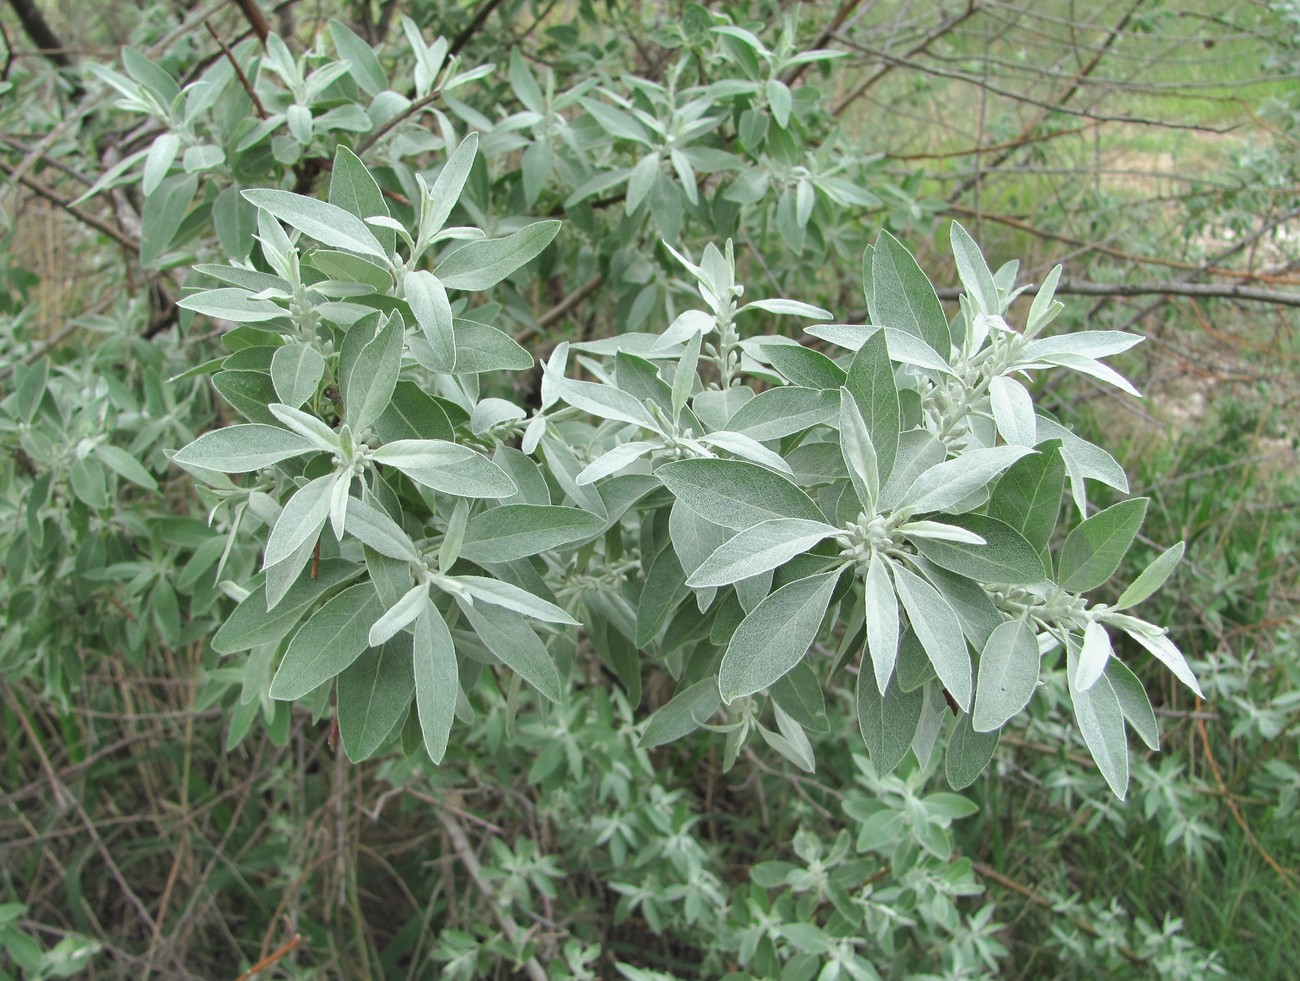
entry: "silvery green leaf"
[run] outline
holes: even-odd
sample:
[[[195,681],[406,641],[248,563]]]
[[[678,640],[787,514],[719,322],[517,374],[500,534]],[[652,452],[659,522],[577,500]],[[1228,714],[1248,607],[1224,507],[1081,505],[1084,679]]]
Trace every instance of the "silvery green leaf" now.
[[[936,465],[919,477],[901,500],[900,506],[909,508],[913,513],[943,511],[953,507],[984,488],[999,474],[1019,459],[1033,451],[1027,447],[1015,446],[968,449],[960,456]]]
[[[779,315],[788,315],[817,320],[828,320],[833,319],[833,315],[828,311],[814,305],[798,301],[786,299],[764,299],[749,302],[737,310],[737,314],[750,310],[758,310]]]
[[[435,269],[437,276],[446,288],[474,291],[487,290],[540,254],[558,234],[561,223],[556,220],[536,221],[506,238],[470,242],[446,257]]]
[[[875,516],[880,486],[877,455],[869,431],[855,400],[847,388],[841,388],[841,401],[839,431],[839,443],[847,471],[859,502],[867,515]]]
[[[489,325],[457,318],[453,322],[456,356],[456,373],[461,375],[508,370],[513,371],[529,370],[534,364],[532,356],[509,335]]]
[[[807,494],[781,475],[765,468],[745,461],[696,459],[673,462],[660,467],[654,472],[676,498],[706,519],[727,528],[742,529],[772,518],[802,518],[812,521],[823,521],[821,512]]]
[[[983,540],[983,544],[971,544],[964,541],[934,536],[913,536],[913,543],[920,553],[934,564],[979,583],[1035,584],[1043,582],[1047,576],[1040,554],[1019,532],[1000,520],[981,514],[952,515],[946,527],[970,533]]]
[[[434,763],[440,763],[445,753],[454,715],[459,687],[457,662],[454,642],[444,619],[432,603],[428,603],[414,626],[413,662],[417,711],[426,750]]]
[[[921,690],[925,695],[923,709],[912,744],[912,749],[922,770],[928,767],[937,739],[945,718],[948,714],[948,708],[937,686],[925,685]]]
[[[1003,621],[990,635],[981,653],[971,724],[976,733],[998,730],[1027,705],[1037,685],[1040,668],[1039,648],[1033,629],[1025,619]]]
[[[562,696],[562,681],[553,659],[540,639],[518,613],[490,604],[470,604],[458,598],[457,604],[481,641],[498,659],[551,701],[558,702]]]
[[[369,582],[362,582],[342,591],[311,615],[290,641],[270,688],[270,697],[281,700],[301,698],[342,671],[367,649],[370,625],[385,611],[374,588]]]
[[[773,698],[774,715],[780,731],[779,735],[760,727],[760,733],[766,742],[783,756],[808,773],[815,772],[815,758],[812,745],[801,725],[784,711],[779,703]]]
[[[591,382],[584,382],[557,376],[550,376],[551,390],[567,403],[583,411],[601,418],[624,422],[660,433],[661,429],[645,407],[632,396],[614,387]]]
[[[876,333],[883,330],[891,360],[923,369],[928,373],[951,376],[953,371],[944,358],[924,341],[899,329],[872,325],[815,325],[804,329],[806,333],[856,352]]]
[[[306,542],[316,540],[329,516],[331,496],[341,478],[333,472],[316,478],[297,490],[286,503],[270,534],[264,551],[263,568],[268,568],[286,560]]]
[[[674,501],[669,513],[669,535],[671,543],[685,574],[690,574],[730,536],[728,529],[709,521],[679,499]],[[712,603],[716,593],[715,589],[710,588],[697,591],[697,605],[702,612]]]
[[[752,355],[771,364],[793,385],[816,389],[836,389],[843,385],[847,376],[845,371],[827,356],[791,340],[780,338],[769,338],[760,343],[742,341],[742,347]]]
[[[219,320],[226,320],[238,323],[258,323],[288,316],[288,311],[271,300],[256,298],[252,292],[240,288],[224,287],[193,294],[182,298],[176,303],[179,307]]]
[[[737,626],[719,667],[718,686],[724,702],[728,703],[768,687],[789,671],[804,657],[816,636],[839,575],[839,570],[793,581],[771,593]]]
[[[982,547],[988,543],[981,535],[961,527],[931,520],[915,520],[900,525],[897,529],[899,533],[908,537],[965,544]]]
[[[1000,729],[987,733],[980,733],[973,730],[970,716],[964,713],[958,720],[950,735],[945,758],[945,775],[952,790],[961,790],[973,783],[991,760],[1000,738]]]
[[[531,618],[547,622],[578,626],[579,622],[559,606],[505,581],[479,576],[460,575],[449,578],[464,589],[477,600],[515,611]]]
[[[1057,524],[1065,482],[1065,463],[1056,443],[1040,445],[1040,452],[1026,456],[1017,461],[1002,474],[990,495],[988,514],[1006,523],[1022,534],[1036,550],[1045,551]]]
[[[351,473],[339,474],[331,492],[329,516],[332,530],[336,540],[342,540],[345,529],[352,478]]]
[[[271,377],[280,402],[297,409],[315,395],[325,369],[324,359],[312,345],[304,343],[290,343],[276,349],[271,362]]]
[[[695,334],[707,335],[716,328],[716,319],[714,315],[698,310],[688,310],[677,316],[662,335],[645,335],[652,338],[647,354],[672,348],[687,341]],[[589,342],[576,347],[583,350],[592,350],[592,344]]]
[[[826,538],[835,534],[838,529],[824,522],[793,518],[779,518],[764,521],[741,531],[712,553],[689,577],[686,584],[692,588],[729,585],[774,569]]]
[[[1144,338],[1140,335],[1119,331],[1082,331],[1037,339],[1024,346],[1020,359],[1027,361],[1036,361],[1060,355],[1068,355],[1093,359],[1097,359],[1121,353],[1141,342]],[[1033,314],[1031,309],[1031,322]]]
[[[580,485],[589,485],[611,474],[618,472],[659,447],[655,442],[633,441],[617,445],[594,460],[577,475],[576,482]]]
[[[951,242],[960,279],[970,299],[977,305],[979,313],[992,316],[1001,315],[1001,306],[995,282],[979,248],[969,234],[958,222],[954,221],[951,227]]]
[[[351,536],[383,555],[413,563],[420,562],[420,554],[414,543],[402,528],[387,515],[376,507],[358,498],[350,496],[346,499],[347,517],[347,529]]]
[[[874,671],[877,690],[881,696],[885,695],[894,671],[898,655],[900,630],[897,599],[889,574],[890,561],[874,551],[870,558],[865,579],[865,619],[868,655]],[[859,696],[859,712],[861,713],[861,696]]]
[[[387,264],[389,258],[382,245],[364,221],[341,208],[323,201],[286,191],[273,189],[251,189],[241,192],[247,201],[326,245],[376,258]]]
[[[265,568],[265,587],[268,609],[275,609],[281,600],[299,580],[304,569],[315,554],[319,538],[308,537],[303,539],[298,548],[282,561]]]
[[[1163,630],[1136,618],[1116,613],[1107,613],[1098,617],[1105,622],[1118,626],[1168,668],[1181,681],[1199,697],[1203,699],[1204,695],[1184,656]]]
[[[152,491],[157,489],[157,484],[153,477],[137,458],[122,448],[108,443],[95,443],[93,450],[94,456],[107,467],[121,477],[141,487]]]
[[[1132,671],[1116,659],[1112,658],[1106,667],[1106,676],[1119,702],[1124,718],[1149,748],[1158,752],[1160,745],[1158,723],[1145,689]]]
[[[689,593],[685,580],[684,571],[674,548],[671,544],[660,549],[650,562],[636,608],[636,628],[633,640],[638,648],[647,648],[653,643],[673,613]]]
[[[432,350],[434,370],[453,371],[456,366],[456,352],[452,310],[443,285],[432,273],[422,270],[407,272],[403,282],[404,295]]]
[[[173,458],[175,463],[228,473],[244,473],[261,469],[283,460],[319,450],[316,444],[298,435],[273,426],[258,424],[246,424],[227,427],[204,434],[176,453]]]
[[[1081,690],[1074,684],[1070,684],[1070,694],[1080,732],[1101,773],[1114,794],[1121,800],[1125,799],[1129,775],[1127,742],[1121,705],[1110,683],[1103,674],[1089,690]],[[1074,642],[1067,644],[1067,676],[1072,679],[1078,676],[1078,654]]]
[[[1058,565],[1058,576],[1061,587],[1072,592],[1082,593],[1098,587],[1109,579],[1125,556],[1141,525],[1147,509],[1148,498],[1136,498],[1121,502],[1089,517],[1070,532],[1062,548]]]
[[[349,71],[359,88],[372,98],[388,88],[388,79],[373,50],[367,42],[352,31],[338,19],[332,19],[329,24],[329,33],[336,49],[348,66]]]
[[[1086,495],[1083,483],[1084,478],[1095,479],[1126,494],[1130,488],[1123,469],[1110,454],[1055,422],[1040,415],[1037,419],[1037,440],[1039,444],[1049,440],[1061,440],[1062,445],[1060,451],[1065,461],[1071,480],[1074,499],[1081,513],[1086,513]]]
[[[1064,306],[1054,300],[1055,292],[1063,267],[1057,264],[1049,273],[1035,295],[1027,318],[1025,334],[1033,337],[1052,321]]]
[[[815,390],[793,386],[782,386],[763,391],[740,407],[728,422],[728,428],[762,442],[777,439],[835,420],[840,410],[838,391]]]
[[[341,384],[344,407],[344,420],[356,433],[369,429],[391,401],[400,372],[404,338],[404,331],[399,319],[387,319],[378,326],[373,337],[362,347],[343,375]]]
[[[927,473],[943,461],[946,455],[946,449],[936,437],[926,430],[914,429],[900,434],[898,448],[893,468],[880,493],[878,512],[887,513],[898,507],[901,500],[922,474]]]
[[[462,557],[480,563],[499,563],[527,557],[544,551],[576,545],[601,533],[605,527],[604,518],[579,508],[518,504],[490,508],[473,517],[468,524],[462,544]]]
[[[429,590],[427,584],[419,582],[406,593],[371,626],[368,636],[369,646],[375,647],[385,643],[417,619],[429,604]]]
[[[877,238],[872,258],[873,303],[872,316],[878,323],[901,330],[924,340],[928,346],[941,355],[948,354],[951,346],[947,320],[933,286],[908,250],[889,232],[883,230]]]
[[[1108,662],[1113,655],[1111,641],[1105,628],[1097,621],[1090,621],[1085,629],[1074,682],[1074,688],[1082,692],[1088,691],[1104,673]]]
[[[679,418],[691,395],[697,376],[698,362],[702,341],[702,333],[696,332],[687,343],[680,360],[677,365],[672,384],[672,404],[674,421]]]
[[[271,403],[266,407],[278,420],[295,433],[311,442],[321,451],[332,453],[340,452],[341,444],[339,434],[320,419],[299,409],[280,403]]]
[[[899,564],[892,567],[897,593],[912,627],[927,653],[941,682],[963,710],[969,710],[972,691],[972,667],[960,621],[952,608],[934,587]]]
[[[752,437],[739,433],[723,431],[705,434],[697,438],[698,442],[706,446],[725,451],[737,457],[792,476],[794,471],[781,455],[768,449]]]
[[[873,665],[874,675],[863,663],[856,681],[856,710],[860,729],[877,777],[884,778],[895,770],[910,749],[924,709],[926,690],[922,688],[903,693],[895,681],[887,683],[882,693],[877,686],[880,670]]]
[[[721,705],[721,701],[716,678],[709,676],[676,693],[671,700],[650,717],[638,745],[643,749],[650,749],[679,739],[705,724]]]
[[[341,743],[349,761],[358,762],[373,756],[384,744],[407,710],[414,690],[411,650],[410,642],[404,637],[365,651],[339,675],[336,690],[338,723]]]
[[[625,200],[625,213],[630,216],[638,209],[648,195],[660,172],[661,158],[657,152],[651,152],[642,157],[630,172]]]
[[[371,461],[395,467],[417,483],[443,493],[464,497],[502,498],[514,495],[518,489],[508,475],[483,455],[468,447],[442,440],[406,439],[388,443],[370,453]]]
[[[212,649],[223,654],[231,654],[261,645],[277,645],[295,626],[305,611],[329,590],[357,575],[359,569],[351,563],[338,560],[322,560],[316,579],[305,578],[294,583],[278,604],[268,610],[265,586],[258,586],[244,598],[212,637]]]
[[[1179,562],[1184,552],[1184,542],[1179,542],[1165,551],[1148,565],[1145,569],[1121,595],[1113,608],[1117,610],[1129,608],[1143,601],[1163,585]]]
[[[1006,376],[998,376],[991,380],[989,388],[992,413],[999,433],[1007,443],[1031,447],[1035,445],[1036,435],[1036,418],[1032,399],[1028,391],[1018,382]]]
[[[148,152],[143,170],[141,191],[147,196],[152,194],[169,172],[180,148],[180,139],[175,133],[167,132],[157,138]]]
[[[880,482],[888,480],[893,469],[900,439],[901,419],[900,400],[884,332],[877,331],[858,351],[852,360],[845,382],[845,389],[851,393],[870,438]]]
[[[1105,364],[1087,357],[1069,354],[1057,354],[1040,357],[1040,362],[1069,368],[1112,385],[1132,396],[1140,398],[1141,394],[1130,382],[1112,368]]]

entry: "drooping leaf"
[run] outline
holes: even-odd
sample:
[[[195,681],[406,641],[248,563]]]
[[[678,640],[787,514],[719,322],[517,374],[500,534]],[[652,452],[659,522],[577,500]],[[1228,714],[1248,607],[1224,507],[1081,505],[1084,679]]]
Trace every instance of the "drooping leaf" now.
[[[962,790],[973,783],[991,760],[1000,738],[1000,730],[984,733],[976,732],[971,725],[971,716],[963,714],[957,721],[949,737],[945,761],[945,775],[952,790]]]
[[[301,698],[342,671],[369,647],[368,638],[370,626],[385,612],[379,596],[370,582],[362,582],[343,590],[308,618],[291,640],[270,687],[270,697],[282,700]]]
[[[410,704],[414,688],[410,641],[400,637],[362,653],[355,661],[340,673],[337,685],[338,719],[341,740],[348,759],[355,763],[373,756],[384,743]]]
[[[876,776],[883,778],[894,771],[910,749],[923,711],[926,694],[924,689],[919,688],[909,692],[902,691],[896,680],[891,680],[883,693],[878,690],[875,679],[878,672],[864,663],[859,671],[856,686],[856,702],[858,721]]]
[[[605,530],[605,521],[599,516],[578,508],[522,504],[511,504],[488,509],[472,518],[467,526],[461,549],[462,556],[474,562],[487,563],[507,562],[551,549],[567,547],[591,538]]]
[[[931,585],[897,563],[893,567],[895,587],[911,625],[930,659],[941,682],[963,710],[969,710],[972,691],[972,666],[961,625],[954,610]]]
[[[1027,705],[1037,685],[1040,666],[1039,648],[1033,630],[1025,619],[1005,621],[993,631],[981,653],[971,724],[976,733],[997,730]]]

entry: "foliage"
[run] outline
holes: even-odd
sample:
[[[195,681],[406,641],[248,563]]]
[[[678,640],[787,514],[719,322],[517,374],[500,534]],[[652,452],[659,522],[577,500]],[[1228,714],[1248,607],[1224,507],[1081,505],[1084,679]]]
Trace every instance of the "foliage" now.
[[[1077,808],[1090,825],[1125,830],[1140,806],[1161,845],[1203,861],[1219,836],[1179,766],[1129,755],[1126,728],[1157,749],[1156,713],[1136,673],[1149,653],[1199,698],[1199,682],[1161,622],[1183,627],[1187,613],[1159,593],[1185,548],[1133,548],[1149,509],[1165,542],[1184,537],[1157,484],[1135,498],[1119,463],[1047,406],[1067,373],[1137,393],[1104,359],[1125,354],[1141,337],[1109,326],[1062,332],[1058,266],[1023,300],[1016,262],[993,269],[960,223],[949,230],[960,295],[951,311],[900,239],[930,207],[839,127],[828,97],[841,53],[807,46],[808,29],[689,5],[680,24],[652,34],[662,60],[628,73],[603,15],[583,4],[578,26],[549,28],[535,48],[462,49],[404,17],[389,42],[373,45],[339,19],[312,38],[273,34],[203,56],[190,39],[89,72],[118,101],[81,124],[97,139],[138,124],[145,137],[85,164],[95,175],[71,207],[136,208],[133,264],[175,308],[119,293],[75,325],[94,337],[79,348],[43,345],[27,323],[29,281],[16,269],[6,293],[3,492],[0,672],[67,710],[124,664],[202,665],[190,709],[225,719],[223,748],[298,747],[272,829],[251,830],[241,807],[227,823],[303,877],[321,864],[294,832],[323,777],[301,759],[307,725],[332,717],[341,747],[328,793],[339,814],[347,807],[344,761],[376,760],[364,773],[401,827],[426,825],[430,800],[477,902],[457,903],[409,858],[401,862],[417,901],[391,935],[335,955],[341,973],[428,967],[467,979],[545,964],[549,976],[963,977],[995,972],[1008,955],[1000,909],[961,905],[984,887],[957,843],[992,826],[970,799],[934,786],[1013,795],[999,736],[1053,755],[1026,761],[1051,809]],[[1088,940],[1054,920],[1060,965],[1155,963],[1171,977],[1215,970],[1218,962],[1154,913]],[[294,921],[315,948],[337,944],[327,898]],[[1256,711],[1218,655],[1203,650],[1208,689]],[[360,860],[337,839],[340,896],[361,915]],[[235,888],[258,932],[277,927],[251,881]],[[1285,699],[1239,733],[1269,739],[1288,725]],[[8,698],[5,727],[39,743],[28,707]],[[493,831],[484,854],[462,849],[467,813]],[[1081,737],[1097,770],[1057,757]],[[1108,905],[1094,899],[1074,922],[1106,922]],[[95,737],[68,732],[75,755],[94,753]],[[1277,758],[1265,778],[1284,786],[1292,775]],[[190,750],[165,762],[192,779]],[[1249,606],[1229,585],[1211,602]]]

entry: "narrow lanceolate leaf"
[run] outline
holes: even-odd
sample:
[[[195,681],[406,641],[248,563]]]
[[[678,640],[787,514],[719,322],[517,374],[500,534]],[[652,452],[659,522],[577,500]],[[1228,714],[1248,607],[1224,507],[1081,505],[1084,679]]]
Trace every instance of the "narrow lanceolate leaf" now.
[[[765,521],[741,531],[712,553],[690,576],[686,584],[694,588],[728,585],[776,568],[838,531],[835,527],[823,522],[792,518],[779,518]]]
[[[888,571],[889,561],[874,551],[869,561],[865,584],[865,609],[867,649],[874,672],[877,690],[883,697],[893,676],[898,655],[900,627],[896,595]],[[862,703],[859,696],[859,710]]]
[[[1010,444],[1032,447],[1036,441],[1036,417],[1031,396],[1024,386],[1015,380],[1004,376],[998,376],[991,380],[989,391],[992,411],[997,429],[1004,441]]]
[[[383,644],[412,623],[419,617],[428,603],[429,590],[427,585],[422,582],[416,584],[405,594],[371,626],[368,637],[369,642],[372,647]]]
[[[474,291],[485,290],[495,285],[542,252],[558,233],[561,223],[557,219],[533,223],[505,238],[470,242],[451,254],[437,266],[436,274],[446,288]]]
[[[1025,620],[1005,621],[993,631],[981,654],[971,725],[976,732],[996,731],[1027,705],[1037,685],[1040,667],[1039,649],[1033,629]]]
[[[431,273],[421,269],[407,273],[403,281],[404,295],[433,352],[436,370],[449,372],[454,370],[456,362],[455,336],[452,309],[443,284]]]
[[[477,154],[479,139],[478,132],[471,132],[462,141],[447,161],[429,192],[428,201],[420,216],[421,226],[419,230],[420,238],[426,241],[440,231],[457,202],[463,189]]]
[[[231,287],[225,287],[192,294],[177,301],[179,307],[214,319],[231,321],[237,323],[258,323],[288,316],[288,311],[270,299],[260,299],[248,290]]]
[[[420,562],[420,554],[414,543],[404,530],[382,511],[358,498],[349,496],[346,502],[347,513],[346,526],[349,534],[374,550],[385,556],[413,563]]]
[[[324,593],[355,575],[358,568],[351,563],[338,560],[324,560],[320,563],[316,579],[306,578],[294,583],[274,609],[268,611],[265,587],[260,586],[251,592],[227,618],[212,638],[212,648],[221,654],[230,654],[264,644],[276,644],[293,629],[302,615]]]
[[[652,715],[639,742],[641,748],[650,749],[679,739],[703,725],[719,708],[721,701],[716,680],[711,675],[676,693],[670,701]]]
[[[434,763],[440,763],[445,753],[454,716],[458,690],[458,666],[453,638],[443,618],[431,602],[416,622],[414,634],[413,660],[416,706],[426,751]]]
[[[453,581],[462,587],[477,600],[511,610],[537,620],[574,626],[580,625],[569,613],[558,606],[510,583],[485,577],[464,575],[452,577]]]
[[[732,417],[728,424],[728,428],[759,441],[780,439],[835,419],[839,411],[839,392],[803,388],[795,386],[783,386],[766,390],[743,405]]]
[[[317,451],[317,447],[309,440],[280,428],[261,424],[247,424],[232,426],[206,433],[176,453],[173,458],[178,464],[229,473],[243,473],[265,468],[285,459]]]
[[[413,692],[414,684],[409,642],[396,640],[365,652],[339,675],[337,690],[339,731],[345,754],[354,763],[368,758],[378,751],[407,709]]]
[[[1024,536],[1038,552],[1046,549],[1056,526],[1064,490],[1066,472],[1065,463],[1056,443],[1039,444],[1039,452],[1017,460],[1000,477],[991,494],[988,510],[989,515],[1006,523]]]
[[[1143,521],[1148,503],[1147,498],[1136,498],[1121,502],[1089,517],[1070,532],[1062,548],[1059,563],[1059,580],[1062,587],[1072,592],[1081,593],[1095,588],[1106,582],[1115,571],[1127,552]]]
[[[745,461],[696,459],[673,462],[659,467],[655,472],[677,499],[708,521],[733,529],[743,529],[773,518],[800,518],[812,521],[823,521],[823,515],[810,497],[786,478],[766,468]]]
[[[287,428],[312,442],[322,451],[332,453],[338,452],[341,446],[339,434],[322,420],[308,413],[285,404],[272,402],[267,405],[267,409]]]
[[[458,600],[460,609],[480,639],[497,658],[551,701],[559,701],[561,697],[561,679],[553,660],[542,641],[518,613],[489,604],[471,604]]]
[[[289,558],[307,541],[314,541],[323,528],[329,514],[331,496],[340,476],[334,473],[329,473],[313,480],[297,490],[285,505],[272,530],[265,547],[263,568],[271,567]]]
[[[960,224],[954,220],[951,227],[951,242],[960,278],[967,295],[978,307],[981,313],[998,316],[1001,312],[996,284],[977,244]]]
[[[1035,361],[1041,358],[1064,354],[1096,359],[1122,353],[1143,340],[1142,336],[1121,331],[1082,331],[1037,339],[1026,345],[1022,353],[1022,361]]]
[[[1136,618],[1108,611],[1100,617],[1105,621],[1119,627],[1165,665],[1171,672],[1200,698],[1204,696],[1194,675],[1183,654],[1162,629]]]
[[[443,493],[465,497],[502,498],[512,496],[519,491],[508,474],[483,455],[468,447],[441,440],[398,440],[386,444],[370,454],[373,461],[395,467],[417,483]]]
[[[354,661],[368,646],[369,627],[385,612],[377,592],[368,581],[350,587],[331,599],[307,620],[291,640],[270,688],[270,697],[282,700],[300,698],[334,677]]]
[[[902,505],[917,513],[940,511],[953,507],[983,488],[999,474],[1032,450],[1022,446],[1000,446],[991,448],[979,448],[967,450],[960,456],[942,463],[920,476],[904,496]]]
[[[376,258],[387,263],[389,258],[382,245],[364,221],[341,208],[316,199],[282,190],[270,189],[251,189],[241,192],[247,201],[325,245]]]
[[[345,421],[356,433],[369,428],[391,401],[400,371],[405,332],[397,321],[389,320],[377,329],[374,335],[360,350],[342,381]]]
[[[1082,646],[1079,656],[1074,686],[1081,692],[1088,692],[1103,674],[1113,654],[1110,638],[1105,628],[1098,622],[1090,621],[1085,629]]]
[[[1071,684],[1070,692],[1080,732],[1094,760],[1113,793],[1121,800],[1125,799],[1129,775],[1127,742],[1121,705],[1108,680],[1103,676],[1086,692]],[[1071,678],[1077,676],[1078,670],[1076,647],[1072,643],[1068,645],[1067,670]]]
[[[910,749],[924,708],[927,693],[924,687],[907,692],[901,691],[896,680],[890,683],[882,693],[878,688],[865,663],[859,672],[856,684],[856,705],[859,724],[876,776],[883,778],[894,771]]]
[[[878,476],[881,483],[888,480],[893,469],[900,439],[900,401],[885,330],[878,330],[859,348],[852,362],[844,386],[852,395],[860,412],[876,455]]]
[[[1106,675],[1119,702],[1121,710],[1127,722],[1151,750],[1158,751],[1160,746],[1158,723],[1144,687],[1133,672],[1113,657],[1107,666]]]
[[[477,563],[507,562],[585,541],[603,532],[605,521],[599,516],[578,508],[543,505],[507,504],[484,511],[471,519],[465,531],[461,551],[462,557]]]
[[[804,657],[815,638],[840,573],[836,571],[808,577],[786,584],[765,598],[738,626],[723,657],[719,670],[718,683],[723,700],[728,703],[768,687],[790,670]]]
[[[576,477],[576,483],[581,486],[591,484],[621,470],[658,448],[659,444],[643,441],[633,441],[617,445],[588,464]]]
[[[277,348],[272,358],[271,374],[277,395],[282,403],[294,408],[299,408],[315,395],[325,369],[324,359],[314,347],[305,343],[293,343]]]
[[[949,784],[954,790],[961,790],[973,783],[991,760],[1000,738],[1000,729],[985,734],[974,731],[969,714],[959,718],[950,735],[945,760],[945,774]]]
[[[1179,542],[1164,552],[1154,560],[1148,566],[1121,595],[1113,609],[1125,609],[1138,604],[1147,598],[1164,584],[1184,554],[1184,542]]]
[[[951,347],[948,323],[934,288],[909,251],[894,236],[883,230],[877,239],[872,260],[873,299],[872,316],[880,325],[902,330],[923,339],[938,353],[947,354]]]
[[[893,565],[896,590],[913,629],[920,640],[941,682],[963,710],[969,710],[972,696],[972,667],[960,621],[950,605],[932,586],[900,565]]]
[[[933,534],[908,536],[919,552],[935,564],[977,582],[1000,584],[1036,584],[1048,577],[1038,552],[1018,531],[998,519],[979,514],[949,515],[943,525],[954,534],[945,540]],[[982,542],[975,544],[955,538],[961,532],[973,535]],[[921,522],[901,526],[900,532],[908,534],[908,529]]]
[[[870,434],[854,399],[847,388],[841,388],[841,407],[839,427],[839,441],[841,450],[854,490],[863,509],[868,515],[875,516],[880,487],[878,460]]]

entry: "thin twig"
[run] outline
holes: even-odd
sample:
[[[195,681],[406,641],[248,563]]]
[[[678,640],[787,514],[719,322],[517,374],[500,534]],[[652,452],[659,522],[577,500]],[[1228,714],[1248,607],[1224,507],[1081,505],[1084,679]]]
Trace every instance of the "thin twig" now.
[[[5,162],[0,160],[0,170],[41,197],[56,205],[84,224],[108,236],[125,248],[134,252],[138,251],[139,245],[111,225],[73,205],[71,201]]]
[[[252,101],[259,117],[263,119],[267,119],[267,112],[246,74],[231,50],[213,27],[210,21],[205,20],[204,25],[231,65],[242,86]]]

